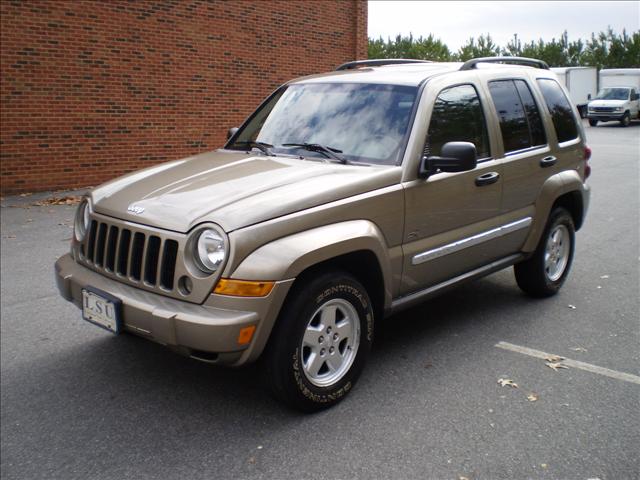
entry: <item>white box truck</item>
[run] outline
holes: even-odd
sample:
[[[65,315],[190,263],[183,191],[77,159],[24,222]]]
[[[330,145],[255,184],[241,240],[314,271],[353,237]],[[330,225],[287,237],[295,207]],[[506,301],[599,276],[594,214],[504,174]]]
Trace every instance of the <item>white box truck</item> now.
[[[587,114],[587,106],[592,97],[594,97],[598,91],[598,76],[597,67],[554,67],[550,69],[558,76],[558,80],[567,88],[572,101],[577,107],[582,118],[585,118]]]
[[[588,118],[590,126],[596,126],[599,122],[618,121],[624,126],[628,126],[631,120],[640,118],[640,68],[631,68],[629,69],[604,69],[600,71],[599,76],[600,90],[597,95],[588,105]]]

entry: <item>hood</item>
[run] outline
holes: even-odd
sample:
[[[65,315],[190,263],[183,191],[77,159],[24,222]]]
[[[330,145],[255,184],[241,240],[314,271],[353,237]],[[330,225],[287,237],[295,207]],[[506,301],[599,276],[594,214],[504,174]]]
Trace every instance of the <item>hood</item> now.
[[[627,101],[625,100],[593,100],[587,104],[590,107],[619,107],[624,106]]]
[[[98,213],[137,223],[180,232],[187,232],[194,226],[205,221],[217,223],[227,232],[273,218],[394,184],[400,182],[400,167],[347,165],[284,157],[274,157],[225,151],[216,151],[177,161],[169,162],[121,177],[92,190],[93,209]]]

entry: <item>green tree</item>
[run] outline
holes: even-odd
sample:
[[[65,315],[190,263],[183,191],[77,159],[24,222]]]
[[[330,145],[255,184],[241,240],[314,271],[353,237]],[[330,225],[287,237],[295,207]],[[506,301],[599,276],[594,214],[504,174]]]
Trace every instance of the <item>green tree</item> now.
[[[421,37],[416,39],[411,35],[404,37],[400,35],[396,36],[395,40],[387,39],[386,43],[381,37],[376,40],[369,40],[369,46],[368,50],[369,58],[396,58],[419,59],[437,61],[447,61],[451,60],[451,53],[448,47],[439,39],[438,39],[431,34],[425,38]]]
[[[608,28],[606,32],[593,33],[588,40],[569,41],[568,31],[564,31],[558,39],[552,38],[550,42],[542,39],[523,44],[516,33],[503,49],[495,44],[489,33],[476,38],[470,38],[454,55],[442,41],[431,34],[425,38],[399,35],[393,40],[369,39],[369,58],[408,58],[438,61],[449,61],[454,60],[465,61],[472,58],[497,56],[497,55],[530,57],[543,60],[551,66],[594,66],[600,68],[640,68],[640,30],[629,34],[624,29],[620,35]]]
[[[456,58],[461,61],[465,61],[473,58],[497,56],[500,55],[500,49],[494,42],[489,33],[486,36],[482,35],[479,36],[477,41],[472,37],[468,40],[466,44],[461,47],[456,54]]]

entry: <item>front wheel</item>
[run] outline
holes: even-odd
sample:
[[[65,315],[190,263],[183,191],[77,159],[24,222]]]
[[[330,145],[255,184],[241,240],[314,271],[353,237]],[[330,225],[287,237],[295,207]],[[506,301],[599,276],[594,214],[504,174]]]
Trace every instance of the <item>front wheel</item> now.
[[[628,127],[630,124],[631,119],[630,116],[629,112],[626,112],[620,122],[623,127]]]
[[[598,123],[598,120],[596,119],[589,119],[589,125],[592,127],[596,127]]]
[[[557,293],[566,279],[573,259],[575,244],[575,229],[572,217],[566,209],[559,207],[552,211],[540,241],[532,257],[514,266],[515,276],[519,287],[527,294],[537,297],[547,297]]]
[[[372,305],[365,288],[353,277],[343,272],[335,271],[299,279],[285,306],[270,340],[265,357],[266,378],[275,396],[289,405],[301,411],[312,412],[327,408],[339,402],[353,387],[365,364],[372,344],[374,320]]]

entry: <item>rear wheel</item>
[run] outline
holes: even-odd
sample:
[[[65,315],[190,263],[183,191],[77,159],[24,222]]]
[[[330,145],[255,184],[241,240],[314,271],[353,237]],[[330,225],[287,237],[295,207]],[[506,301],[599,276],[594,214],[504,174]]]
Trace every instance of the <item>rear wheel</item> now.
[[[631,120],[629,112],[626,112],[623,117],[621,121],[620,119],[621,126],[625,127],[629,126]]]
[[[307,412],[311,412],[327,408],[339,402],[353,387],[365,364],[372,344],[374,319],[371,302],[365,289],[355,278],[343,272],[334,271],[321,274],[306,281],[303,277],[299,280],[279,319],[278,324],[272,335],[265,357],[266,375],[269,385],[276,397],[295,408]]]
[[[552,211],[537,248],[532,257],[514,266],[516,280],[519,286],[525,293],[537,297],[547,297],[557,293],[566,279],[569,272],[573,257],[575,242],[575,229],[572,217],[566,209],[559,207]]]
[[[589,124],[592,128],[593,127],[597,126],[598,122],[598,120],[596,119],[589,119]]]

